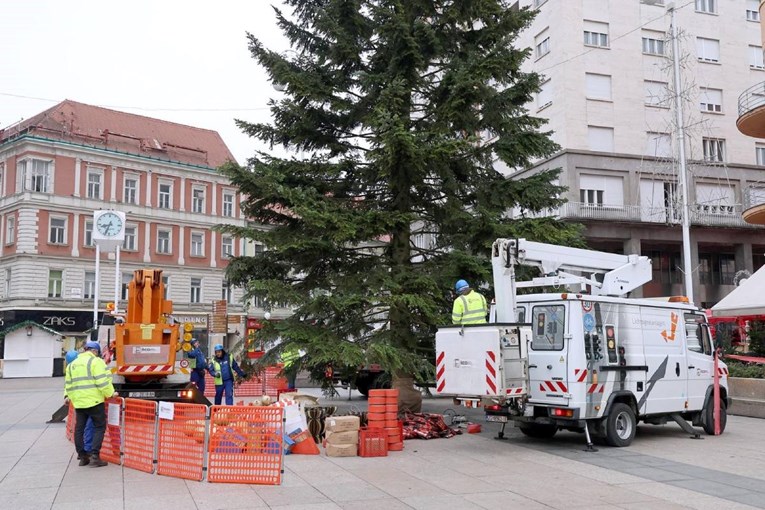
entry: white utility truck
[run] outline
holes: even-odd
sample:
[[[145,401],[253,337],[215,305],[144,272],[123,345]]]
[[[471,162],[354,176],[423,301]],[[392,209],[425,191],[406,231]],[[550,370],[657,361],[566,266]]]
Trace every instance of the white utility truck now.
[[[490,324],[440,327],[436,336],[437,394],[450,395],[469,406],[484,406],[488,421],[503,422],[499,438],[504,436],[504,423],[511,419],[528,437],[551,437],[560,429],[584,431],[591,448],[590,431],[604,438],[610,446],[629,446],[635,436],[637,423],[663,424],[672,419],[687,432],[699,437],[688,422],[714,434],[714,348],[705,314],[682,297],[658,299],[626,298],[627,294],[652,279],[651,261],[644,256],[612,254],[514,239],[499,239],[493,244],[492,262],[496,301]],[[721,361],[717,369],[720,433],[725,428],[728,401],[727,369]],[[541,268],[542,276],[527,282],[515,282],[516,265],[529,265]],[[534,287],[561,289],[553,293],[517,295],[516,289]]]

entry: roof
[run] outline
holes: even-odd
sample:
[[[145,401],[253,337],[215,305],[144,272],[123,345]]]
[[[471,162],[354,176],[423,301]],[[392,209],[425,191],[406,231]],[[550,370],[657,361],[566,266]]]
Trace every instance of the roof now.
[[[234,161],[234,157],[217,132],[149,117],[103,108],[69,100],[65,100],[51,108],[15,125],[0,131],[0,143],[27,134],[84,144],[159,159],[215,168],[229,160]]]
[[[765,265],[750,277],[741,281],[740,285],[724,298],[711,308],[712,312],[714,316],[757,315],[765,314],[765,294],[761,291],[765,285]]]
[[[6,335],[15,331],[26,327],[31,326],[49,333],[53,335],[62,336],[62,333],[56,331],[48,327],[33,321],[29,320],[12,325],[2,332],[5,336]]]

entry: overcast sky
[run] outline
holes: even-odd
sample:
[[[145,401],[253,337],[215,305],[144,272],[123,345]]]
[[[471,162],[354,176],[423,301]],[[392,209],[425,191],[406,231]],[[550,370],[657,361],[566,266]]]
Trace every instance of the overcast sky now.
[[[3,0],[0,4],[0,125],[5,127],[36,114],[66,99],[186,124],[219,132],[237,160],[242,162],[262,146],[239,131],[233,122],[235,118],[251,121],[268,121],[267,100],[280,96],[267,81],[264,72],[251,57],[247,48],[246,31],[255,34],[270,48],[283,50],[288,47],[277,27],[271,5],[281,5],[281,0],[223,0],[213,1],[187,0],[133,0],[126,2],[109,2],[90,0]]]

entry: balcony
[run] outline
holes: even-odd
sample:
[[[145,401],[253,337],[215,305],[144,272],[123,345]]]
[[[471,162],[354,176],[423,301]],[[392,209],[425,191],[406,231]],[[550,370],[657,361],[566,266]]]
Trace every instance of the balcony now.
[[[650,207],[630,205],[626,206],[605,206],[576,202],[567,202],[561,206],[559,210],[550,213],[565,219],[581,221],[601,221],[677,225],[681,223],[681,212],[679,208],[669,207]],[[745,221],[742,217],[745,207],[741,205],[720,205],[690,204],[690,217],[691,225],[699,227],[725,227],[744,228],[752,226],[752,222]],[[765,212],[765,204],[762,204],[763,210]]]
[[[765,189],[761,188],[748,188],[744,194],[744,201],[743,220],[747,223],[753,225],[765,225]]]
[[[761,138],[765,138],[765,81],[747,89],[738,97],[738,111],[737,128],[741,133],[752,137]]]

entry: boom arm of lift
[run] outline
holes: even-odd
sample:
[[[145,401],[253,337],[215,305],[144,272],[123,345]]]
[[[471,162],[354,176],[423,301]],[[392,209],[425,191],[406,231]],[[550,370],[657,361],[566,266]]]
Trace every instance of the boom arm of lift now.
[[[581,292],[582,287],[589,286],[592,295],[622,296],[650,281],[652,277],[651,260],[644,256],[615,254],[528,241],[524,239],[497,239],[493,245],[492,257],[493,277],[495,287],[497,322],[515,322],[516,298],[516,288],[578,285]],[[541,268],[542,276],[527,282],[516,282],[515,268],[518,264]]]

